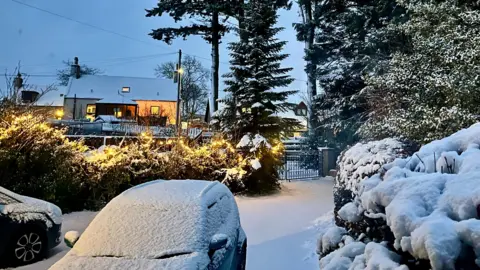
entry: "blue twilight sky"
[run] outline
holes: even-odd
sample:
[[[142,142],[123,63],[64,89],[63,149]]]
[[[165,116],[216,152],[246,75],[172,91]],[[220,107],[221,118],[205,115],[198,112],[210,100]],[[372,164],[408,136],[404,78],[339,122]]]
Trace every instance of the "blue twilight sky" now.
[[[0,69],[3,75],[5,68],[11,72],[20,60],[22,67],[21,71],[33,75],[44,75],[30,77],[28,83],[42,85],[55,82],[55,77],[48,77],[55,74],[57,69],[62,67],[62,61],[78,56],[81,63],[104,70],[106,75],[145,77],[154,77],[153,69],[157,64],[178,59],[177,54],[163,55],[158,54],[174,53],[181,49],[184,53],[199,56],[205,67],[210,68],[210,46],[201,37],[191,36],[185,41],[178,39],[169,45],[151,38],[148,34],[152,29],[164,26],[175,26],[173,20],[167,16],[152,18],[145,18],[145,9],[155,6],[156,0],[84,0],[80,1],[66,0],[15,0],[55,13],[130,37],[131,39],[108,33],[25,6],[10,0],[0,0],[0,61]],[[280,11],[279,25],[286,29],[277,36],[282,40],[289,41],[284,51],[290,55],[283,65],[294,68],[290,75],[297,79],[289,88],[306,92],[303,55],[304,45],[297,41],[292,24],[300,20],[297,6],[288,11]],[[238,39],[231,33],[222,41],[220,55],[220,74],[227,72],[229,58],[226,43]],[[2,75],[0,79],[0,89],[5,89],[5,81]],[[301,99],[301,93],[290,100],[297,102]],[[142,58],[138,56],[150,56]]]

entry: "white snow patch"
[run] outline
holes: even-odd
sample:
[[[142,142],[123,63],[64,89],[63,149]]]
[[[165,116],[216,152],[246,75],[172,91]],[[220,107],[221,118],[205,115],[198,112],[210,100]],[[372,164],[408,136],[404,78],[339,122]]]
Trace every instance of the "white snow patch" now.
[[[376,173],[381,169],[383,165],[392,162],[397,157],[402,156],[403,145],[399,140],[388,138],[383,140],[364,143],[358,143],[346,151],[340,156],[338,161],[339,167],[337,178],[337,184],[350,190],[357,194],[357,185],[366,178]]]
[[[250,162],[253,169],[256,170],[260,169],[262,167],[260,162],[258,158],[254,159],[253,158]]]

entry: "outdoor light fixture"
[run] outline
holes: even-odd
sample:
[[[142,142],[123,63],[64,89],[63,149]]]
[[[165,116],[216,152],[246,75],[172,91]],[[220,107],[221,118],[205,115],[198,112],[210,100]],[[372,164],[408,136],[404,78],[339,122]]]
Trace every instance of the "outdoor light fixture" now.
[[[63,110],[59,109],[60,110],[56,110],[55,113],[56,118],[60,120],[64,115],[64,114]]]

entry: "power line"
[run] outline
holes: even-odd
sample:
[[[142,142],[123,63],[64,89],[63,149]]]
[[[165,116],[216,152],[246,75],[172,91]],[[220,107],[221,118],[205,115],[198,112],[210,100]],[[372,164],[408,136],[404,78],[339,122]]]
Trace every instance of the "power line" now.
[[[113,31],[104,28],[85,22],[74,19],[54,12],[35,6],[15,0],[11,0],[11,1],[21,5],[35,9],[49,14],[58,17],[86,26],[93,28],[100,31],[106,32],[112,34],[134,41],[138,42],[157,47],[161,47],[174,53],[176,53],[169,48],[155,44],[142,40],[135,38]],[[183,54],[207,60],[212,62],[212,59],[207,58],[192,54],[185,53]],[[295,80],[306,82],[305,80],[293,78]],[[224,62],[218,62],[227,65],[230,63]],[[250,30],[242,29],[248,31]],[[229,22],[228,23],[235,25]]]
[[[22,5],[41,11],[49,14],[55,16],[71,21],[75,22],[79,24],[93,28],[97,30],[105,32],[125,38],[131,40],[149,45],[155,46],[157,47],[161,47],[171,51],[171,49],[155,44],[142,40],[131,37],[120,33],[103,28],[92,24],[74,19],[54,12],[44,9],[25,3],[21,2],[17,0],[10,0],[18,4]]]
[[[163,56],[174,55],[178,53],[174,52],[171,52],[173,53],[169,53],[155,54],[138,56],[120,57],[110,58],[106,59],[88,60],[81,60],[81,64],[86,63],[101,63],[100,65],[104,64],[108,64],[118,62],[122,62],[126,60],[133,60],[137,59],[139,60],[147,58],[150,59],[158,58],[158,57]],[[21,65],[21,67],[62,67],[66,65],[64,63],[60,64],[56,63],[58,64],[45,64],[25,65]]]

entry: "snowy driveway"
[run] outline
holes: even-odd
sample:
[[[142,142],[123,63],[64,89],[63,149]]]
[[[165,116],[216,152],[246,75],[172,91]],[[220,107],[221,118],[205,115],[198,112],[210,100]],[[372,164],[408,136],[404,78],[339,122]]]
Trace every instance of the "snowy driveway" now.
[[[332,188],[333,182],[329,180],[316,180],[314,181],[298,181],[285,183],[282,192],[276,195],[263,197],[237,197],[241,218],[242,225],[248,237],[248,250],[247,269],[254,270],[274,269],[279,270],[303,270],[318,269],[318,262],[314,257],[306,258],[312,251],[311,245],[315,242],[316,232],[314,228],[309,228],[314,220],[333,208]],[[96,212],[77,212],[70,214],[64,215],[63,233],[70,230],[83,231],[95,216]],[[28,266],[17,268],[19,270],[40,270],[47,269],[67,253],[68,249],[63,242],[60,246],[51,251],[51,258]],[[305,247],[306,242],[310,242],[309,249]]]

